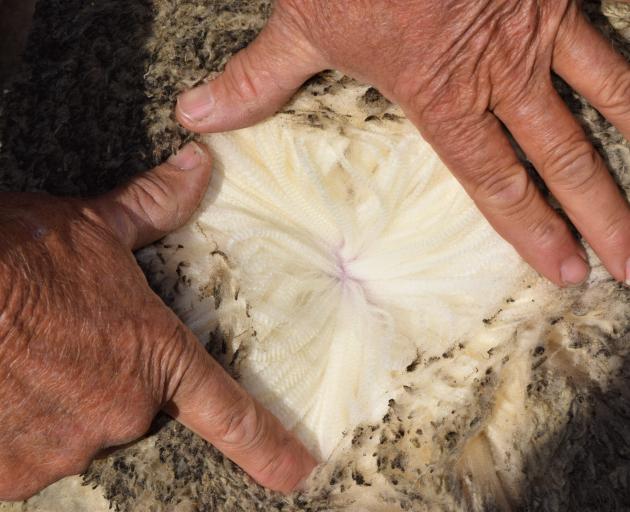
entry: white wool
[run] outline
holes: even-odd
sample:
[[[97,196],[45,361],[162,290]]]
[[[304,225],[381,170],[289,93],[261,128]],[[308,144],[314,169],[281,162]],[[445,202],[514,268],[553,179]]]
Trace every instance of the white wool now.
[[[241,346],[240,371],[242,384],[325,460],[344,435],[359,423],[379,419],[402,384],[399,377],[420,353],[424,359],[439,356],[483,327],[481,320],[496,313],[511,290],[521,283],[525,267],[511,247],[494,232],[451,174],[407,121],[373,121],[344,126],[342,130],[307,126],[280,115],[253,128],[206,138],[215,155],[214,179],[196,218],[167,241],[184,246],[177,254],[178,261],[184,260],[191,291],[176,299],[175,308],[204,341],[217,325],[232,323],[237,302],[247,303],[253,337],[236,336],[231,351]],[[217,310],[205,294],[213,263],[210,253],[218,249],[227,255],[239,292],[239,301],[223,302]]]

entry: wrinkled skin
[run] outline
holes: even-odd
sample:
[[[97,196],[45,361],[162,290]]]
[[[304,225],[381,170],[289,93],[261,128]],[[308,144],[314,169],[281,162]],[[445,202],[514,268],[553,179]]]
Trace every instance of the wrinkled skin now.
[[[379,88],[386,97],[399,104],[469,193],[491,224],[534,268],[558,285],[575,285],[585,281],[589,271],[586,253],[560,216],[553,211],[524,170],[502,127],[509,129],[576,227],[617,280],[630,283],[630,208],[613,181],[603,161],[552,86],[551,73],[556,72],[603,113],[626,137],[630,137],[630,69],[627,63],[587,21],[574,0],[353,0],[341,3],[322,0],[279,0],[267,27],[249,47],[234,56],[220,77],[180,96],[177,112],[181,124],[196,132],[213,132],[239,128],[258,122],[278,110],[307,78],[323,69],[335,68]]]
[[[210,177],[210,157],[205,149],[193,143],[165,164],[106,196],[91,200],[73,200],[33,194],[0,193],[0,403],[0,500],[22,500],[62,477],[81,472],[102,449],[128,443],[143,435],[161,408],[208,440],[264,485],[288,493],[313,469],[315,462],[294,436],[286,432],[277,420],[254,401],[213,361],[196,339],[150,289],[131,252],[181,225],[193,212],[204,193]]]

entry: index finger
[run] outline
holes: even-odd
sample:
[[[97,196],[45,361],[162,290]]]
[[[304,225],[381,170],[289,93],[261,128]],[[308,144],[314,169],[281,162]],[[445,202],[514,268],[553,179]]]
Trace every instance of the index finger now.
[[[246,472],[262,486],[285,493],[291,492],[311,473],[317,462],[292,432],[287,431],[277,419],[254,399],[204,350],[191,332],[186,330],[191,344],[195,347],[191,365],[182,372],[182,377],[171,399],[165,407],[165,411],[181,423],[208,441]]]

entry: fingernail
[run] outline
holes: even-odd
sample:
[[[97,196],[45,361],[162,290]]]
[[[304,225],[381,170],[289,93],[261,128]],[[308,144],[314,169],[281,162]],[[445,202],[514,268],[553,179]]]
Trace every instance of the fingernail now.
[[[560,274],[561,272],[561,279],[564,285],[569,286],[576,286],[585,282],[590,272],[590,268],[588,264],[581,255],[576,254],[567,258],[561,265]]]
[[[630,287],[630,259],[628,259],[626,263],[625,276],[625,285],[629,287]]]
[[[209,90],[208,84],[204,84],[180,95],[178,99],[178,106],[180,114],[188,120],[194,123],[202,121],[210,117],[214,106]]]
[[[187,171],[195,169],[205,161],[206,157],[205,153],[198,144],[194,142],[190,142],[169,158],[168,163],[182,170]]]

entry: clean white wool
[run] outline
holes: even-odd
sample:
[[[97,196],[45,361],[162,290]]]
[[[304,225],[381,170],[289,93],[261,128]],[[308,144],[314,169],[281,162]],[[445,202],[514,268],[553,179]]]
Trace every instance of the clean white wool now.
[[[379,419],[401,386],[400,376],[415,359],[437,357],[484,326],[480,320],[494,314],[523,277],[525,267],[511,247],[494,232],[454,178],[408,122],[401,119],[349,123],[341,129],[312,127],[283,114],[257,126],[228,134],[209,136],[206,141],[215,153],[214,179],[198,214],[189,225],[167,239],[169,245],[180,245],[176,261],[183,261],[189,290],[176,299],[174,307],[203,341],[219,324],[232,322],[236,305],[247,303],[248,318],[242,335],[230,340],[232,353],[239,345],[241,383],[288,427],[295,430],[316,454],[327,459],[344,434],[359,423]],[[239,290],[237,301],[222,302],[217,309],[205,292],[217,250],[226,254]]]

